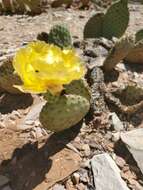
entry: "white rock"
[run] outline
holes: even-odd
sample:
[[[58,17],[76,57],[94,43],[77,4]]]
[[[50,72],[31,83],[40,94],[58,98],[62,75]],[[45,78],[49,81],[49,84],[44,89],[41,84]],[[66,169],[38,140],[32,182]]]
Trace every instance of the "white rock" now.
[[[119,132],[125,129],[124,128],[124,127],[122,123],[118,117],[116,113],[114,113],[114,112],[110,114],[112,121],[113,127],[115,131]]]
[[[34,125],[35,121],[39,119],[39,115],[43,106],[44,106],[45,102],[40,102],[40,103],[33,105],[30,111],[29,112],[20,123],[18,126],[18,129],[24,130],[34,127]]]
[[[89,156],[91,152],[90,148],[88,144],[84,144],[82,147],[82,149],[84,152],[85,156]]]
[[[6,125],[2,122],[0,120],[0,128],[5,128]]]
[[[9,183],[9,180],[6,176],[0,175],[0,187],[5,185]]]
[[[72,180],[75,185],[78,184],[79,184],[80,178],[80,177],[79,173],[74,173],[72,176]]]
[[[55,184],[53,188],[53,190],[65,190],[64,186],[60,184]]]
[[[131,153],[136,161],[143,175],[143,128],[139,128],[141,129],[137,129],[127,132],[123,133],[122,131],[121,135],[121,139],[126,145],[128,149]]]
[[[115,142],[119,141],[120,139],[120,132],[115,132],[117,133],[112,133],[112,141]]]
[[[40,127],[36,127],[35,133],[36,131],[36,137],[39,138],[43,136],[42,129]]]
[[[94,156],[92,160],[91,159],[91,164],[93,172],[94,178],[95,189],[98,190],[129,190],[129,189],[126,184],[122,179],[120,175],[120,171],[119,169],[111,157],[106,153],[105,153],[103,154],[102,154]]]

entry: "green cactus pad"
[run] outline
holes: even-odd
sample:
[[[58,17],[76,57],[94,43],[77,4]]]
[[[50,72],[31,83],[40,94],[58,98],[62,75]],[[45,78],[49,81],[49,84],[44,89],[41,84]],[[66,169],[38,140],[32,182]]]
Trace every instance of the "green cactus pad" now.
[[[125,60],[126,61],[130,63],[132,63],[143,64],[143,40],[141,40],[135,44],[135,46],[129,53],[126,57]]]
[[[134,37],[130,36],[124,36],[116,42],[114,46],[110,51],[107,57],[104,61],[103,66],[103,70],[106,72],[111,72],[118,63],[125,58],[128,54],[134,47],[134,41],[135,43]]]
[[[129,22],[129,11],[127,5],[128,0],[121,0],[117,2],[110,6],[106,13],[104,17],[103,26],[103,36],[109,39],[112,39],[112,37],[116,37],[118,38],[122,36],[126,30],[127,27]]]
[[[135,36],[135,44],[133,49],[129,53],[126,57],[125,60],[126,61],[130,63],[136,63],[143,64],[143,29],[142,29],[138,31]]]
[[[75,125],[76,124],[86,115],[90,108],[90,104],[88,100],[85,98],[81,96],[77,95],[63,95],[65,96],[60,96],[60,97],[57,101],[53,102],[47,102],[46,104],[43,108],[40,114],[40,121],[44,128],[45,128],[51,131],[58,132],[66,129]]]
[[[139,30],[136,34],[136,42],[141,41],[139,40],[143,40],[143,29]]]
[[[80,79],[82,80],[77,80],[73,81],[68,85],[65,86],[65,93],[68,94],[74,94],[82,96],[86,98],[90,101],[91,96],[90,91],[90,90],[87,83],[85,82],[87,81]]]
[[[14,94],[23,93],[17,89],[12,85],[18,85],[22,84],[22,83],[19,77],[15,74],[14,73],[14,69],[12,65],[12,58],[10,58],[8,59],[2,63],[2,65],[0,67],[0,87],[6,91],[10,93]]]
[[[99,13],[95,15],[89,19],[89,20],[86,24],[84,28],[84,38],[97,38],[102,36],[102,32],[103,22],[104,15],[103,13]]]
[[[48,42],[51,43],[52,43],[60,47],[61,48],[71,47],[72,43],[72,41],[70,33],[66,27],[61,25],[56,25],[50,30]]]

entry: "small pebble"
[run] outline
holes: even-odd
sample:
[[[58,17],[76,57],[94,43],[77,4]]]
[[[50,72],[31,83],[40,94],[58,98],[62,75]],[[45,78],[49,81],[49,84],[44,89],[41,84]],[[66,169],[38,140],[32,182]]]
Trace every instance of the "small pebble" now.
[[[72,180],[74,185],[78,184],[80,180],[80,176],[79,173],[74,173],[72,176]]]

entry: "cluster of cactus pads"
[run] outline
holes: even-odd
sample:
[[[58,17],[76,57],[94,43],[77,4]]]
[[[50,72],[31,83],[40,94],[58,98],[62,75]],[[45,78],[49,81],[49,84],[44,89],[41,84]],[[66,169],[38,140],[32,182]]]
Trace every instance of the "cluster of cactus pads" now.
[[[74,81],[64,87],[64,94],[60,96],[56,97],[53,97],[52,95],[48,93],[44,96],[47,101],[46,105],[43,108],[40,114],[40,121],[44,127],[48,129],[49,130],[56,132],[66,129],[78,123],[88,112],[90,108],[90,94],[89,89],[87,84],[84,80],[80,80]],[[55,25],[50,31],[49,33],[42,33],[38,35],[38,39],[42,40],[48,43],[51,43],[60,47],[61,48],[70,48],[72,45],[72,41],[70,33],[66,27],[61,25]]]
[[[65,85],[64,87],[64,91],[59,95],[53,95],[48,92],[44,94],[44,97],[47,102],[43,108],[42,109],[40,115],[40,121],[45,128],[52,131],[57,132],[68,128],[76,124],[81,120],[84,118],[84,117],[88,112],[90,108],[90,92],[87,84],[85,80],[81,79],[76,81],[72,81],[69,85]],[[22,93],[17,89],[13,86],[15,85],[19,85],[22,83],[20,79],[14,72],[13,66],[12,63],[12,58],[9,59],[5,61],[4,61],[0,67],[0,87],[6,91],[13,94]],[[39,37],[43,40],[43,36],[45,37],[44,38],[48,36],[48,38],[44,39],[47,43],[52,43],[59,46],[61,48],[67,47],[71,47],[71,37],[69,32],[68,29],[62,26],[57,25],[52,28],[49,34],[45,33],[40,35]]]
[[[53,25],[53,29],[52,27],[49,33],[43,32],[39,34],[37,38],[40,40],[45,41],[47,43],[53,44],[59,46],[61,48],[68,48],[72,46],[72,39],[69,31],[66,26],[62,25],[55,25],[54,27]]]
[[[40,8],[41,1],[39,0],[1,0],[0,3],[0,10],[1,14],[3,12],[13,12],[11,13],[20,12],[20,13],[29,12],[33,14],[36,14],[41,12],[41,6]]]
[[[138,63],[143,64],[143,30],[139,30],[135,35],[126,36],[128,35],[126,35],[122,37],[118,40],[117,41],[114,46],[110,51],[108,55],[103,64],[103,68],[105,72],[109,72],[113,70],[116,65],[122,60],[125,60],[126,62],[133,63]]]
[[[142,29],[140,30],[136,33],[135,38],[134,48],[132,48],[132,49],[129,53],[125,58],[126,61],[132,63],[139,63],[143,64],[143,31]]]
[[[129,15],[128,4],[128,0],[120,0],[114,3],[108,8],[106,13],[100,13],[96,14],[92,17],[89,20],[86,24],[84,30],[84,38],[93,38],[104,37],[108,39],[112,39],[112,37],[116,37],[118,38],[122,36],[127,28],[129,20]]]
[[[79,81],[74,81],[70,84],[65,86],[65,94],[62,95],[58,97],[53,98],[49,97],[50,95],[48,94],[44,96],[47,101],[46,105],[43,108],[40,114],[40,120],[43,126],[49,130],[56,132],[66,129],[76,124],[86,115],[90,108],[90,95],[88,87],[84,80],[77,80]]]
[[[119,0],[115,2],[107,9],[107,10],[105,14],[102,12],[96,14],[88,20],[88,21],[85,26],[84,31],[84,38],[97,38],[104,37],[110,40],[114,37],[116,37],[117,41],[114,46],[110,51],[108,55],[103,64],[103,68],[105,72],[109,72],[113,70],[113,69],[120,61],[124,59],[126,61],[132,63],[142,63],[143,65],[143,30],[138,31],[135,36],[132,35],[128,36],[124,35],[128,25],[129,21],[129,17],[128,0]]]

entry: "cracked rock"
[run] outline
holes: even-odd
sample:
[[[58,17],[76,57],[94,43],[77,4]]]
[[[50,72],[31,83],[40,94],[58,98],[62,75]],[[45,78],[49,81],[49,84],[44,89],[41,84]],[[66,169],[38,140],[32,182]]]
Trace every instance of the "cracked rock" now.
[[[127,132],[123,133],[122,131],[121,135],[121,139],[126,145],[128,149],[131,153],[136,161],[143,175],[143,128],[139,128],[141,129],[137,129]]]
[[[97,155],[92,158],[91,163],[92,168],[93,172],[94,178],[95,189],[98,190],[106,190],[104,189],[113,190],[129,190],[129,189],[126,184],[122,179],[120,175],[120,171],[119,169],[111,157],[106,153],[98,155]]]

